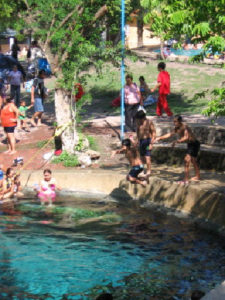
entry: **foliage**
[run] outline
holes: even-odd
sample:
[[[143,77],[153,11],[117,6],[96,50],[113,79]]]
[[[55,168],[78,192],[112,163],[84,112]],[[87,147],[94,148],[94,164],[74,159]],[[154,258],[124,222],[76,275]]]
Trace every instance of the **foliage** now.
[[[98,150],[98,146],[96,140],[93,136],[86,136],[87,140],[88,138],[89,145],[91,150],[97,151]]]
[[[164,39],[175,38],[180,41],[180,40],[185,41],[187,37],[192,38],[192,42],[197,43],[206,40],[205,49],[209,49],[213,52],[224,50],[225,37],[224,39],[225,17],[224,18],[225,10],[225,0],[207,0],[209,1],[201,0],[177,0],[173,1],[169,0],[141,0],[141,4],[145,8],[146,12],[145,19],[144,17],[145,22],[149,24],[153,32]]]
[[[78,159],[76,155],[74,155],[70,154],[65,151],[63,151],[63,152],[60,156],[56,157],[52,160],[52,163],[58,164],[59,163],[63,163],[63,166],[68,167],[75,167],[80,165]]]
[[[216,88],[211,92],[212,98],[210,102],[209,103],[207,108],[203,110],[203,114],[204,114],[207,116],[213,116],[214,119],[218,117],[219,116],[225,116],[225,88]]]

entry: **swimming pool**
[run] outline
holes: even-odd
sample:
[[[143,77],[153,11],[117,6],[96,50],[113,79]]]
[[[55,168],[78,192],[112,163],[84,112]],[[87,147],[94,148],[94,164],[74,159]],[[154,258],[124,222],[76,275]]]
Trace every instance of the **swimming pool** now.
[[[0,220],[1,243],[0,248],[0,299],[75,299],[93,299],[104,289],[113,293],[116,299],[122,300],[130,299],[143,300],[145,296],[157,299],[187,299],[191,291],[197,288],[208,291],[216,284],[224,280],[225,270],[225,245],[217,238],[196,228],[187,222],[154,210],[148,210],[116,203],[109,204],[102,202],[85,200],[72,203],[61,204],[52,209],[42,209],[37,202],[25,201],[6,209],[2,209]]]
[[[171,53],[172,53],[179,56],[180,55],[185,56],[189,56],[189,57],[201,54],[203,50],[201,49],[189,49],[191,50],[177,49],[171,48],[170,51],[171,49]],[[158,50],[154,50],[154,52],[159,53],[160,53],[160,49],[156,49]]]

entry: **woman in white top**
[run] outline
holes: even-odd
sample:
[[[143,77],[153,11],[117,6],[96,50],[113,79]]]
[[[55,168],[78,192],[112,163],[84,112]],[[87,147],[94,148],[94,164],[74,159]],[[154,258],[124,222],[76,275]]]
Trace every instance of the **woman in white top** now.
[[[126,131],[130,131],[136,132],[136,123],[135,116],[138,110],[139,105],[143,105],[142,104],[141,94],[139,88],[136,83],[133,83],[133,79],[132,75],[127,75],[126,77],[125,94],[125,119]]]

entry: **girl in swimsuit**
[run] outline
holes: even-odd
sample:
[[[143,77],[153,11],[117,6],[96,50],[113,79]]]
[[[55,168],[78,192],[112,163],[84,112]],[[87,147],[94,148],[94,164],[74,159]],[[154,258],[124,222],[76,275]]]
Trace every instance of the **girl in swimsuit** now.
[[[61,188],[57,186],[56,181],[53,177],[52,179],[52,173],[50,169],[45,169],[43,173],[44,175],[44,179],[40,182],[39,189],[39,191],[38,188],[35,188],[38,192],[38,197],[42,205],[46,204],[47,202],[49,206],[52,206],[52,204],[55,200],[56,196],[56,189],[60,190]]]

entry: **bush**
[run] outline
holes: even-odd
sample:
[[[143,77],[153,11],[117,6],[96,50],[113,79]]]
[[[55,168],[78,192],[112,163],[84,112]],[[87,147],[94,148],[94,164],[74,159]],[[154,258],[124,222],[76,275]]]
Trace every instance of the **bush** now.
[[[65,151],[63,151],[63,152],[60,156],[53,159],[52,162],[53,163],[57,164],[59,163],[63,163],[63,166],[68,167],[75,167],[80,165],[80,164],[76,155],[74,155],[70,154]]]

